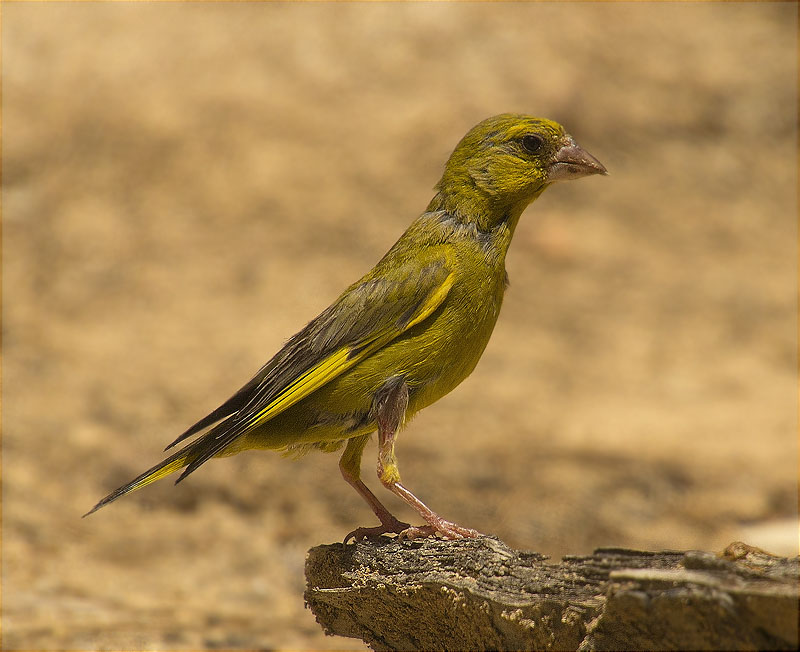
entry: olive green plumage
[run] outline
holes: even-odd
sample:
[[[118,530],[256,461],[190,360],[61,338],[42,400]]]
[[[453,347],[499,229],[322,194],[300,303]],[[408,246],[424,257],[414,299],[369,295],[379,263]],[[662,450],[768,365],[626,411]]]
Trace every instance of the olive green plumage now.
[[[296,335],[235,395],[176,439],[170,447],[207,428],[211,429],[170,457],[100,501],[92,511],[175,470],[184,469],[179,481],[212,457],[228,455],[252,448],[273,449],[300,454],[315,448],[330,451],[355,438],[342,463],[356,474],[366,435],[376,430],[376,395],[390,379],[401,379],[407,388],[408,399],[405,420],[451,391],[472,372],[487,344],[499,314],[507,282],[504,259],[522,211],[553,181],[606,172],[603,166],[577,146],[557,122],[506,113],[481,122],[464,137],[450,156],[432,201],[376,266]]]

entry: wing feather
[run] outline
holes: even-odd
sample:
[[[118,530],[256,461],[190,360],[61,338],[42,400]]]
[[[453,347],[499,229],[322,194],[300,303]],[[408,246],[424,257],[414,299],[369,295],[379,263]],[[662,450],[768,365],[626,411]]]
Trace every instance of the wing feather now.
[[[413,260],[392,270],[380,270],[380,265],[369,275],[349,288],[336,302],[291,339],[259,372],[254,378],[219,408],[193,426],[177,439],[176,443],[216,421],[223,420],[202,437],[205,443],[177,480],[179,482],[209,459],[222,452],[238,438],[284,411],[364,359],[431,315],[442,304],[456,279],[445,247],[441,246],[437,256],[430,256],[424,266]]]

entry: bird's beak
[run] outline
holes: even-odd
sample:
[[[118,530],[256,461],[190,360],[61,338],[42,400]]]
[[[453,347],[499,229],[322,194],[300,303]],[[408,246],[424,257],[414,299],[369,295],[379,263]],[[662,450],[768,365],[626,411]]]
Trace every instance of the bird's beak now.
[[[607,170],[600,162],[576,143],[571,137],[567,137],[565,144],[556,152],[553,163],[549,166],[547,182],[576,179],[590,175],[597,174],[607,175]]]

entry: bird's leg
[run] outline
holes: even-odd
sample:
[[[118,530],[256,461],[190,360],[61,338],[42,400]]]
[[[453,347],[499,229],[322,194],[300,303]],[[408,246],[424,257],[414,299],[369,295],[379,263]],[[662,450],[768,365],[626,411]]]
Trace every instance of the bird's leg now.
[[[482,536],[478,531],[460,526],[440,517],[402,485],[394,451],[395,438],[399,428],[403,421],[408,404],[409,396],[408,387],[401,377],[391,380],[384,385],[376,397],[375,406],[379,437],[378,476],[383,485],[405,501],[421,515],[428,525],[410,527],[400,533],[400,537],[411,539],[440,534],[445,538],[450,539]]]
[[[366,501],[380,521],[382,525],[370,528],[364,527],[358,528],[347,535],[344,540],[344,544],[351,538],[357,541],[366,538],[374,538],[386,533],[400,533],[405,531],[410,527],[408,523],[402,522],[395,518],[370,490],[360,478],[360,465],[362,453],[370,435],[369,434],[349,439],[345,450],[339,462],[339,467],[343,477]]]

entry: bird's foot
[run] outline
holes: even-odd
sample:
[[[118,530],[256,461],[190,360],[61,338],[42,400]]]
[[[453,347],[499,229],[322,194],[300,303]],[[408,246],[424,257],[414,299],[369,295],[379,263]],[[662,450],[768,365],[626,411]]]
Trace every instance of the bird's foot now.
[[[482,533],[470,528],[463,527],[435,515],[429,524],[422,526],[411,526],[399,534],[399,538],[409,540],[434,536],[438,534],[444,538],[450,540],[464,538],[474,538],[482,536]]]
[[[354,530],[345,537],[343,543],[347,543],[351,539],[355,542],[363,540],[375,540],[385,534],[397,534],[399,540],[411,540],[430,537],[438,535],[445,539],[451,540],[465,538],[475,538],[485,536],[479,531],[461,526],[437,516],[434,520],[434,524],[429,524],[417,526],[413,526],[395,519],[374,527],[361,527]]]
[[[373,527],[360,527],[355,529],[346,536],[343,542],[346,545],[351,538],[355,542],[367,539],[374,540],[385,534],[396,534],[401,535],[406,531],[414,529],[410,524],[400,521],[393,517],[382,521],[381,525]]]

